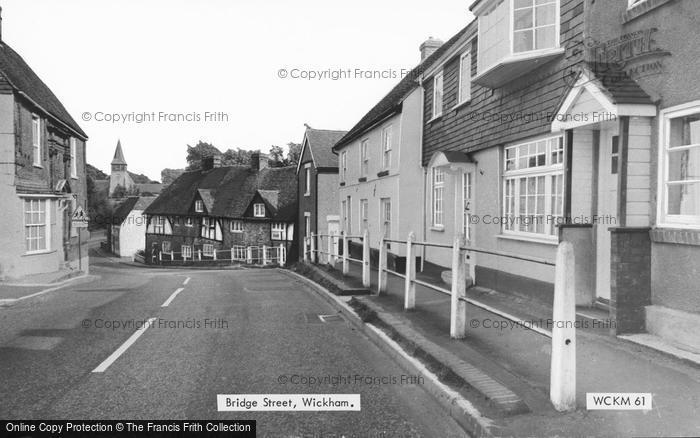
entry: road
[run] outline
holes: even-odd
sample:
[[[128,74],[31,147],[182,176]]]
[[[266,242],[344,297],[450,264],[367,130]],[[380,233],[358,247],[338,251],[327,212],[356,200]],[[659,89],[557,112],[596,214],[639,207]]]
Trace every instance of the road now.
[[[465,436],[461,429],[416,382],[400,381],[407,373],[339,316],[322,321],[319,315],[332,315],[334,310],[299,281],[275,270],[202,271],[198,270],[157,270],[126,266],[97,259],[91,273],[100,277],[95,281],[68,287],[0,309],[0,419],[257,419],[259,436],[414,436],[437,437]],[[265,394],[321,393],[361,394],[361,412],[217,412],[216,394]],[[151,318],[157,319],[134,339],[138,327]],[[320,383],[307,383],[308,378],[319,378]],[[343,375],[345,382],[329,381]]]

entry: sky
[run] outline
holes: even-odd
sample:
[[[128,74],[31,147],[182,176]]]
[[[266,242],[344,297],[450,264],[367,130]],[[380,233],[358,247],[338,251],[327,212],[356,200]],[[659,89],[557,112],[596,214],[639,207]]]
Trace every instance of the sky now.
[[[470,0],[358,0],[348,1],[318,0],[141,0],[2,0],[2,40],[20,54],[57,96],[88,135],[88,162],[108,173],[117,140],[121,140],[129,170],[159,180],[162,168],[184,168],[187,146],[202,140],[213,144],[223,151],[232,148],[268,150],[270,146],[302,141],[305,123],[316,129],[348,130],[420,60],[419,45],[430,36],[446,41],[473,19],[468,10]]]

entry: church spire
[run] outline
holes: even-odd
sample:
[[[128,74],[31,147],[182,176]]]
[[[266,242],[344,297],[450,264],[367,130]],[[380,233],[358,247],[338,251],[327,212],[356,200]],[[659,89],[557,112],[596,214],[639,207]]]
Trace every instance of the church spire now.
[[[118,141],[115,152],[114,157],[111,163],[113,166],[116,165],[121,165],[126,166],[127,164],[124,157],[120,140],[118,140]]]

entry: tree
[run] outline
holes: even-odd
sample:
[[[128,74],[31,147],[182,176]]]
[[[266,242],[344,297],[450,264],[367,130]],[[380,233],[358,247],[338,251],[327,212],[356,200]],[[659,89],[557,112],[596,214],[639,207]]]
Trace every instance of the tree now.
[[[161,171],[161,183],[165,186],[169,185],[186,171],[183,169],[174,169],[166,168]]]
[[[283,148],[279,146],[274,145],[270,147],[269,154],[269,163],[270,167],[283,167],[287,165],[284,156],[284,152]]]
[[[200,140],[195,146],[187,145],[187,155],[186,159],[188,164],[187,170],[197,170],[201,168],[201,161],[203,157],[222,156],[221,151],[211,144]]]
[[[286,161],[288,166],[296,166],[300,160],[301,148],[301,144],[299,143],[290,142],[287,144],[288,150],[287,157]]]
[[[237,148],[236,150],[228,149],[222,156],[222,166],[247,165],[251,164],[250,163],[251,156],[254,151],[250,151]]]

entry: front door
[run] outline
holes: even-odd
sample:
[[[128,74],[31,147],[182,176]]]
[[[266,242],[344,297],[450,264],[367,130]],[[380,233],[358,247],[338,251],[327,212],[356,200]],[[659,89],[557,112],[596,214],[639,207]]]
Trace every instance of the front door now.
[[[609,301],[611,296],[610,280],[611,276],[611,238],[609,228],[617,225],[618,215],[618,182],[620,142],[617,126],[611,127],[600,131],[600,140],[598,169],[597,218],[594,222],[596,231],[596,297],[603,301]]]

